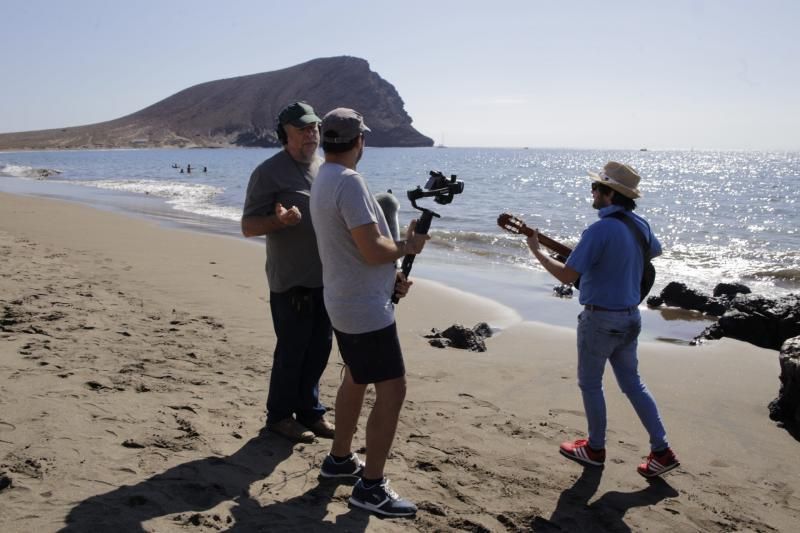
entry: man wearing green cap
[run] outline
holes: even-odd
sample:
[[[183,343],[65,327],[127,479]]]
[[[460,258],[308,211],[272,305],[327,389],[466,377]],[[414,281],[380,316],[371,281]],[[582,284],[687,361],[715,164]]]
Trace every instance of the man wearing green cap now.
[[[310,189],[322,161],[317,154],[320,120],[311,106],[303,102],[294,102],[283,109],[278,117],[276,133],[283,146],[282,150],[259,165],[251,175],[247,190],[241,225],[245,237],[266,235],[266,271],[270,293],[270,308],[277,341],[275,348],[267,402],[267,428],[295,442],[313,442],[315,437],[333,438],[334,426],[323,417],[327,409],[319,402],[319,380],[327,364],[332,344],[332,328],[324,305],[322,287],[322,269],[309,210]]]

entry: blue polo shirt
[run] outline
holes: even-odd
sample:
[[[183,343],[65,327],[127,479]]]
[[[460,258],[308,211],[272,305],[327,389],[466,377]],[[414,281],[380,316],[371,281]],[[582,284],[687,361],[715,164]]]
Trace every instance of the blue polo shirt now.
[[[566,264],[581,275],[579,300],[582,305],[590,304],[612,309],[621,309],[636,306],[640,303],[639,292],[644,260],[638,239],[622,221],[610,216],[618,211],[631,218],[643,233],[650,245],[651,258],[661,254],[662,248],[646,221],[631,211],[626,211],[621,206],[613,205],[600,209],[598,213],[600,220],[592,224],[584,231],[578,244],[569,256]]]

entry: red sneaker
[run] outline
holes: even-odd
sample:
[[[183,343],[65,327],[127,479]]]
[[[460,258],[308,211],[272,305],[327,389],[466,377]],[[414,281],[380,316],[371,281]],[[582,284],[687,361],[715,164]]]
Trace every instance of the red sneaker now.
[[[564,456],[575,461],[586,465],[597,466],[603,466],[605,459],[605,450],[595,450],[590,448],[586,439],[579,439],[573,442],[565,442],[560,445],[560,453]]]
[[[644,477],[649,478],[657,477],[678,467],[680,464],[677,458],[670,448],[658,453],[651,452],[648,457],[645,463],[640,464],[637,468],[637,472]]]

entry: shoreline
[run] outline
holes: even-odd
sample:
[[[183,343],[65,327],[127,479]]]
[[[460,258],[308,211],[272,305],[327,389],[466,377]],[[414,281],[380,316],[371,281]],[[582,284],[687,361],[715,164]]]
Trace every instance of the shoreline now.
[[[453,256],[449,249],[436,248],[435,243],[430,245],[420,260],[415,263],[412,278],[430,280],[483,298],[487,298],[516,312],[523,321],[541,322],[560,327],[574,328],[581,308],[578,302],[578,290],[572,298],[560,298],[553,295],[552,289],[558,282],[541,269],[528,269],[516,266],[471,262],[465,263],[463,257]],[[226,236],[263,247],[263,239],[244,239],[239,232],[238,222],[205,216],[176,209],[166,203],[165,199],[146,195],[87,187],[49,181],[24,180],[0,183],[0,192],[40,198],[52,198],[143,220],[151,220],[168,228],[187,229],[201,233]],[[716,320],[698,313],[677,309],[652,309],[640,304],[643,326],[641,340],[679,344],[686,344]],[[449,324],[434,327],[446,328]]]
[[[791,460],[799,443],[769,420],[766,405],[778,393],[778,353],[728,339],[693,348],[658,342],[640,344],[642,374],[656,397],[682,468],[650,484],[635,473],[636,464],[648,451],[647,437],[609,371],[606,376],[609,417],[608,461],[604,469],[583,469],[558,455],[558,442],[580,437],[586,428],[575,377],[574,329],[517,321],[503,306],[422,279],[397,309],[398,328],[407,364],[408,394],[386,471],[398,493],[417,502],[421,510],[413,520],[380,520],[347,505],[350,487],[319,482],[316,474],[330,442],[296,445],[261,431],[274,338],[269,317],[262,247],[224,236],[164,227],[154,222],[57,200],[0,194],[0,290],[4,322],[0,337],[0,467],[13,484],[0,491],[0,526],[5,530],[111,530],[184,531],[188,529],[400,531],[590,529],[625,531],[791,530],[800,519],[800,466]],[[422,335],[442,317],[466,323],[510,321],[501,334],[488,339],[485,354],[430,347]],[[320,386],[323,402],[332,406],[340,378],[341,360],[335,347]],[[362,418],[353,444],[364,446]]]

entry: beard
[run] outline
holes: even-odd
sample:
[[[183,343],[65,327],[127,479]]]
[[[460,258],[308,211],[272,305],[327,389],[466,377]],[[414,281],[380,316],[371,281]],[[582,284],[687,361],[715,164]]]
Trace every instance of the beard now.
[[[311,162],[313,159],[318,147],[318,143],[307,143],[302,146],[301,152],[303,156],[306,161],[304,162]]]

